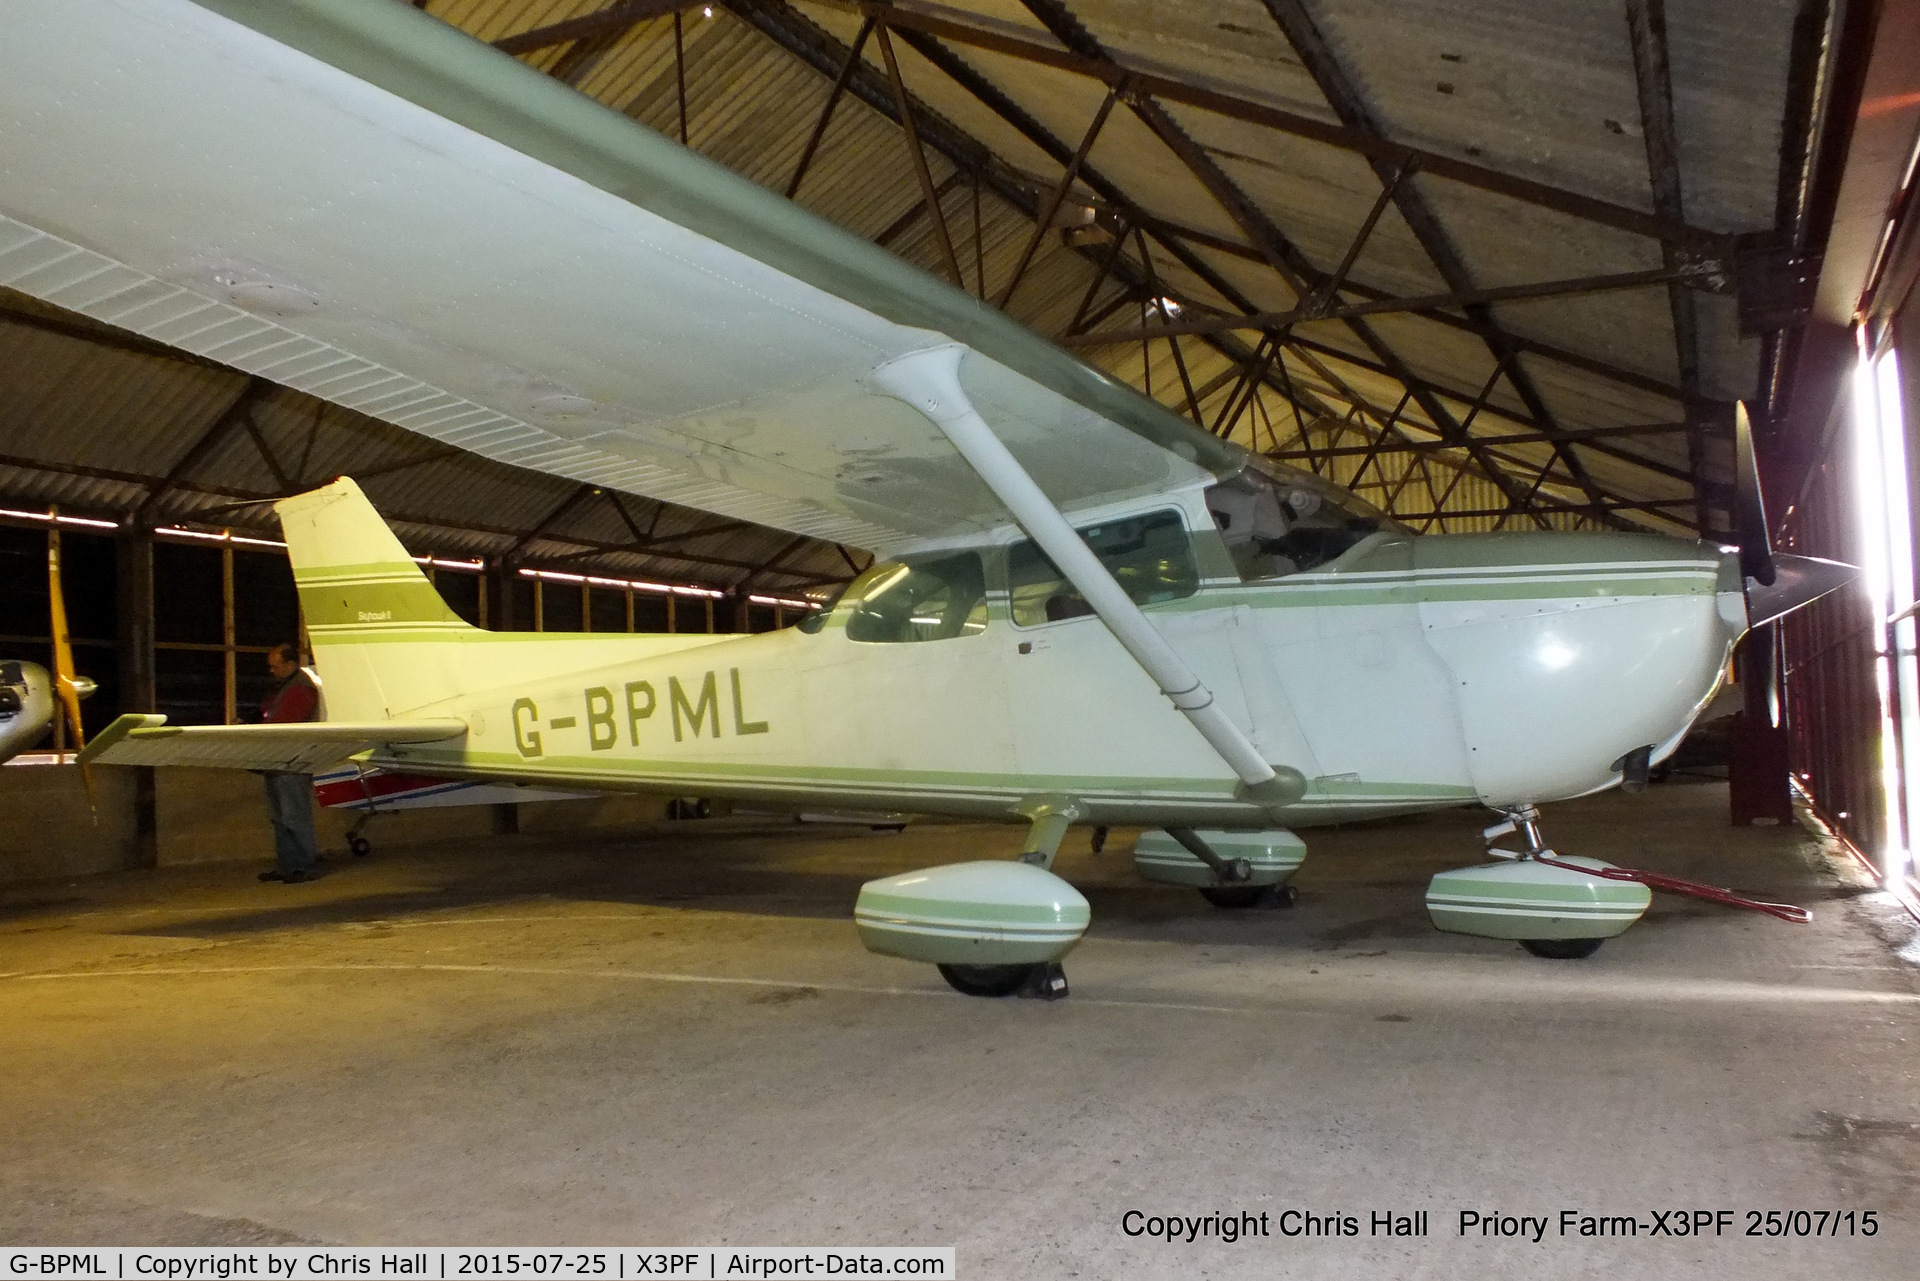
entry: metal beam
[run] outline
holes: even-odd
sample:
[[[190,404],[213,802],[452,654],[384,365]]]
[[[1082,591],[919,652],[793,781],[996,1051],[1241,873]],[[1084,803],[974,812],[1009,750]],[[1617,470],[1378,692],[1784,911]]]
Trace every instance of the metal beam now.
[[[281,492],[290,496],[296,491],[296,482],[283,468],[271,450],[252,415],[248,413],[241,416],[241,424],[273,477]]]
[[[878,27],[877,35],[887,74],[898,108],[898,118],[904,131],[907,148],[924,200],[937,232],[937,241],[945,265],[956,287],[965,290],[965,283],[940,202],[919,137],[913,110],[906,91],[888,30],[883,23]]]
[[[1288,345],[1314,352],[1388,378],[1397,378],[1396,374],[1384,364],[1295,334]],[[1580,442],[1583,447],[1677,480],[1691,484],[1694,480],[1691,472],[1670,466],[1617,447],[1595,443]],[[1545,427],[1525,413],[1490,405],[1486,408],[1487,413],[1546,434]],[[1471,401],[1471,394],[1415,377],[1425,389],[1463,403]],[[1567,429],[1558,429],[1549,434],[1561,439],[1569,438]],[[1457,447],[1458,442],[1450,442],[1450,447]]]
[[[514,56],[536,51],[560,44],[599,37],[610,32],[623,32],[637,23],[692,7],[698,0],[620,0],[596,12],[501,38],[493,42],[493,47]]]
[[[1625,6],[1636,77],[1640,113],[1655,212],[1664,218],[1684,218],[1684,206],[1663,0],[1626,0]],[[1696,299],[1676,282],[1667,288],[1679,380],[1691,426],[1687,436],[1689,466],[1698,478],[1707,475],[1706,424],[1697,417],[1701,390],[1699,330]],[[1670,245],[1662,244],[1664,259],[1669,268],[1685,261],[1685,255]]]
[[[1509,341],[1525,354],[1535,355],[1643,391],[1680,401],[1684,398],[1678,386],[1636,370],[1631,370],[1544,342],[1509,334]],[[1211,249],[1248,261],[1265,262],[1259,253],[1251,247],[1224,236],[1157,217],[1146,216],[1142,225],[1162,243],[1171,245],[1183,242],[1190,246]],[[1462,331],[1475,332],[1473,321],[1440,311],[1422,313],[1422,318]],[[1341,287],[1341,292],[1372,300],[1391,298],[1390,292],[1348,279]],[[1257,309],[1249,306],[1241,309],[1251,313]]]
[[[1326,280],[1258,207],[1149,95],[1138,91],[1129,97],[1129,107],[1180,159],[1224,209],[1298,297],[1303,299]],[[1021,0],[1058,40],[1079,55],[1111,62],[1111,56],[1060,0]],[[1424,412],[1449,435],[1460,435],[1458,426],[1440,403],[1416,386],[1410,370],[1382,339],[1358,318],[1343,322],[1391,369],[1406,389],[1412,391]],[[1524,489],[1496,465],[1483,460],[1482,464],[1519,508],[1524,505]],[[1449,288],[1461,288],[1450,279]]]
[[[1676,282],[1698,278],[1697,265],[1685,264],[1652,270],[1598,275],[1537,283],[1407,297],[1388,297],[1373,301],[1332,306],[1304,305],[1291,311],[1174,321],[1148,332],[1120,330],[1083,334],[1059,340],[1063,345],[1081,347],[1106,342],[1128,342],[1174,334],[1203,334],[1247,330],[1270,330],[1318,320],[1332,320],[1398,312],[1425,313],[1448,307],[1467,307],[1491,302],[1591,294],[1658,285],[1680,287]]]
[[[1129,107],[1182,162],[1242,230],[1268,264],[1302,300],[1325,279],[1243,191],[1219,167],[1152,98],[1138,91],[1128,96]],[[1024,4],[1056,38],[1081,57],[1111,62],[1111,57],[1101,44],[1059,0],[1023,0]],[[1398,356],[1361,321],[1354,319],[1343,322],[1387,365],[1405,369]],[[1458,428],[1438,402],[1415,387],[1409,372],[1402,385],[1414,392],[1427,416],[1450,432]],[[1518,504],[1521,491],[1517,481],[1510,480],[1501,487],[1509,490]],[[1498,475],[1500,469],[1489,465],[1488,472]]]
[[[799,159],[794,173],[783,194],[789,199],[794,198],[830,123],[833,114],[853,72],[860,63],[861,52],[874,27],[874,20],[870,17],[864,20],[849,50],[841,71],[834,81],[831,90]]]
[[[1410,158],[1397,168],[1391,180],[1384,185],[1342,259],[1328,280],[1318,288],[1308,304],[1318,314],[1331,304],[1388,206],[1393,202],[1401,185],[1414,169],[1414,160]]]
[[[704,537],[720,535],[746,529],[767,528],[748,521],[733,520],[665,535],[639,534],[622,507],[620,513],[637,536],[633,543],[609,545],[616,550],[641,555],[649,555],[659,548]],[[556,559],[563,561],[603,554],[601,547],[597,545],[585,551],[567,554]]]
[[[503,560],[512,562],[523,549],[534,539],[540,536],[558,520],[597,492],[597,487],[591,484],[583,483],[574,489],[541,520],[534,526],[520,535],[516,540],[502,555]]]
[[[1542,432],[1517,433],[1478,437],[1479,443],[1489,447],[1550,443],[1557,439],[1572,439],[1580,441],[1601,437],[1638,436],[1682,433],[1688,429],[1687,423],[1620,426],[1566,431],[1557,436]],[[1403,443],[1384,446],[1378,452],[1436,452],[1461,448],[1457,443],[1441,440],[1409,440]],[[1265,455],[1280,462],[1309,458],[1307,453],[1281,451]],[[1334,456],[1350,455],[1370,452],[1365,446],[1333,450]]]
[[[1110,90],[1103,100],[1082,140],[1043,207],[1031,237],[1025,246],[1007,283],[994,303],[996,307],[1004,311],[1045,235],[1051,226],[1063,202],[1107,120],[1119,94],[1117,90]]]
[[[237,396],[175,463],[162,478],[147,481],[147,493],[131,514],[131,524],[147,524],[152,512],[162,498],[181,483],[250,413],[254,405],[275,390],[274,385],[258,377],[249,377]]]
[[[1393,142],[1375,130],[1328,122],[1189,82],[1146,65],[1088,56],[1068,42],[1066,50],[1019,35],[1006,27],[988,29],[974,23],[865,0],[821,0],[834,7],[883,17],[891,26],[1079,74],[1116,87],[1128,80],[1141,94],[1196,107],[1359,154],[1397,166],[1411,159],[1424,172],[1576,218],[1731,258],[1733,237],[1675,223],[1636,209],[1501,172],[1454,157]]]
[[[771,556],[762,561],[756,568],[748,572],[735,586],[736,592],[745,592],[750,590],[761,576],[770,572],[777,572],[775,568],[791,555],[813,541],[810,536],[800,535],[785,544]]]
[[[674,60],[678,129],[680,142],[684,146],[690,146],[688,102],[686,89],[684,33],[681,13],[676,11],[673,16]]]
[[[1371,110],[1332,52],[1300,0],[1262,0],[1268,10],[1342,123],[1350,128],[1379,132]],[[1394,188],[1394,201],[1419,244],[1450,291],[1464,295],[1472,290],[1471,278],[1440,221],[1414,184],[1400,181],[1393,166],[1383,158],[1369,156],[1369,163],[1384,186]],[[1517,350],[1484,303],[1468,303],[1467,313],[1516,395],[1547,431],[1557,430],[1558,423],[1517,357]],[[1579,458],[1568,448],[1555,449],[1589,499],[1597,502],[1603,495]]]
[[[873,243],[881,247],[886,247],[916,224],[928,211],[927,200],[923,197],[875,237]],[[935,188],[936,198],[941,198],[967,176],[961,171],[955,170]]]
[[[1691,498],[1639,500],[1615,499],[1603,500],[1599,506],[1604,512],[1641,511],[1664,513],[1670,509],[1691,506],[1695,500]],[[1441,507],[1431,511],[1399,514],[1397,518],[1407,520],[1445,518],[1506,518],[1514,514],[1510,508],[1489,508],[1453,510]],[[1594,510],[1591,504],[1565,504],[1549,502],[1540,505],[1540,510],[1550,514],[1589,514]],[[1692,527],[1694,523],[1677,516],[1662,515],[1662,519]]]

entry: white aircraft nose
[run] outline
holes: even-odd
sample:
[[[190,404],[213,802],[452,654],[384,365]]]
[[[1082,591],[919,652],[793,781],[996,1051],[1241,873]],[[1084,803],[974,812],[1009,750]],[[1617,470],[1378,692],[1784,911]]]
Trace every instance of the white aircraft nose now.
[[[1415,545],[1423,559],[1420,616],[1427,643],[1450,672],[1474,787],[1490,805],[1577,795],[1619,781],[1619,761],[1644,748],[1656,759],[1683,733],[1718,683],[1731,646],[1745,626],[1737,572],[1715,547],[1646,535],[1544,533],[1437,540],[1431,549]]]

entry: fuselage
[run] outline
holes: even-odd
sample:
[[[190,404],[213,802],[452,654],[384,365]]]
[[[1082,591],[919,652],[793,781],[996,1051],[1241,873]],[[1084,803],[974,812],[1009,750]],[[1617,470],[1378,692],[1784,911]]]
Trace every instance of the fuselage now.
[[[1497,806],[1566,798],[1618,783],[1623,757],[1645,747],[1654,762],[1669,754],[1715,690],[1746,619],[1737,571],[1717,547],[1651,535],[1542,533],[1419,537],[1382,529],[1322,567],[1251,582],[1237,575],[1198,491],[1129,506],[1128,513],[1177,512],[1192,546],[1195,581],[1170,600],[1143,599],[1142,608],[1271,763],[1300,770],[1307,793],[1278,817],[1237,797],[1234,776],[1093,615],[1023,606],[1018,532],[987,546],[926,548],[908,562],[978,555],[982,598],[962,626],[938,628],[939,605],[894,639],[873,640],[858,603],[888,572],[871,573],[813,627],[752,636],[573,636],[476,632],[464,643],[418,647],[418,673],[384,678],[431,700],[386,714],[457,715],[471,727],[464,741],[396,749],[376,759],[395,768],[609,790],[624,789],[1003,818],[1037,797],[1071,797],[1093,822],[1231,827],[1310,826],[1477,802]],[[389,672],[408,650],[377,646]]]
[[[37,664],[21,661],[0,661],[0,763],[34,746],[43,738],[55,715],[54,681],[48,671]]]

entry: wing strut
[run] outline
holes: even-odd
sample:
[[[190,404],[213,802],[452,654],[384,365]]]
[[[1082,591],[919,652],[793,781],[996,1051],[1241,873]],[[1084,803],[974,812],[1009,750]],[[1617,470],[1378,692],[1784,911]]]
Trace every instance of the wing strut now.
[[[957,378],[960,361],[967,349],[959,343],[948,343],[912,352],[881,365],[872,376],[873,385],[924,415],[936,426],[1086,600],[1103,623],[1178,710],[1182,712],[1240,780],[1244,798],[1273,812],[1301,798],[1306,780],[1296,769],[1272,766],[1224,712],[1195,673],[1156,629],[974,408]]]

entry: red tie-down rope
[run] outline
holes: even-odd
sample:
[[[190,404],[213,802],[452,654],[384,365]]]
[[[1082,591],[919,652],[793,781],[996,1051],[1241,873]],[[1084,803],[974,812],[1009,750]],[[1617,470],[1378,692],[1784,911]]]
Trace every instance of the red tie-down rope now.
[[[1679,894],[1734,907],[1766,913],[1786,922],[1804,924],[1812,922],[1812,913],[1809,909],[1795,905],[1770,902],[1744,897],[1730,890],[1649,871],[1614,867],[1589,868],[1555,859],[1544,854],[1534,854],[1532,860],[1557,868],[1611,880],[1643,883],[1653,889]]]

